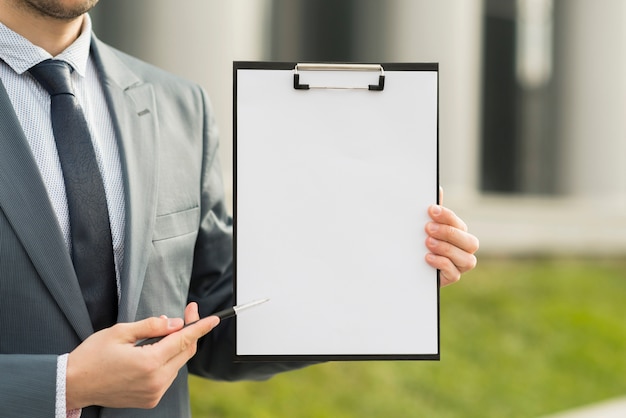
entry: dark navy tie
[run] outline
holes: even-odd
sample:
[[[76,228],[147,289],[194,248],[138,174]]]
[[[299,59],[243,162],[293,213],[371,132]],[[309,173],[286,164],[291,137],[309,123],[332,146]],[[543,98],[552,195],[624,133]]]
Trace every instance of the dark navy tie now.
[[[115,324],[117,316],[118,299],[110,224],[104,187],[88,127],[84,114],[75,96],[70,76],[71,68],[66,62],[58,60],[46,60],[36,65],[29,70],[35,79],[47,90],[51,97],[51,117],[53,132],[63,173],[70,219],[72,255],[73,264],[94,329],[97,331]]]

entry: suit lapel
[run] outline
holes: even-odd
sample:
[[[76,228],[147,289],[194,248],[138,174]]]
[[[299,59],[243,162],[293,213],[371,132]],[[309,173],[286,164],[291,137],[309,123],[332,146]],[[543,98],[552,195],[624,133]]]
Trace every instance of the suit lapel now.
[[[65,242],[38,168],[9,98],[1,82],[0,83],[0,207],[11,224],[40,276],[81,339],[87,338],[93,331],[90,320]]]
[[[142,81],[128,68],[108,46],[102,43],[94,36],[92,51],[104,88],[118,138],[124,180],[126,212],[124,263],[121,275],[121,296],[119,318],[122,322],[134,321],[137,310],[149,257],[156,213],[157,183],[157,123],[154,93],[151,85]]]

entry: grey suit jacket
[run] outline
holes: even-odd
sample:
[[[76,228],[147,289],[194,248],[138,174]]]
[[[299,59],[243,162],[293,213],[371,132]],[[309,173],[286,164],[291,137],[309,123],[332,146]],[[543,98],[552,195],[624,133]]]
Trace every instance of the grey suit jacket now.
[[[232,256],[231,222],[225,207],[215,125],[207,98],[201,88],[111,48],[93,37],[92,52],[98,67],[118,136],[124,180],[126,205],[126,241],[118,322],[128,322],[162,314],[181,317],[188,300],[198,301],[202,316],[226,307],[232,302],[231,264]],[[54,417],[57,355],[70,352],[93,332],[68,252],[37,167],[8,97],[0,82],[0,413],[2,417]],[[226,321],[201,341],[197,356],[189,362],[190,372],[216,379],[264,379],[276,372],[300,366],[295,364],[265,364],[249,365],[232,363],[232,326]],[[187,383],[187,370],[183,369],[158,406],[152,410],[101,409],[101,417],[185,417],[190,416]]]

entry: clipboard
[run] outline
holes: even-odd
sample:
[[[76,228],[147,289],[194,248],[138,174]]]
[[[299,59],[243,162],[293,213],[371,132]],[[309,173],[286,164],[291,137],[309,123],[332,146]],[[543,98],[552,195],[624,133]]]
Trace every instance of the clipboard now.
[[[236,304],[267,297],[270,301],[235,318],[235,361],[421,360],[439,360],[439,273],[425,262],[425,225],[428,221],[427,207],[438,202],[438,63],[339,64],[329,63],[234,62],[234,183],[234,292]]]

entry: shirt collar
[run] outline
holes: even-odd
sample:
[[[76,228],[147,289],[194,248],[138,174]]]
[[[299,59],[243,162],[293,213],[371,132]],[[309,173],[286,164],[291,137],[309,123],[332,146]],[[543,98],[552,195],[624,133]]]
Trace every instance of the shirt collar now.
[[[81,76],[85,75],[90,48],[91,38],[91,21],[89,15],[85,14],[80,35],[74,42],[58,55],[54,57],[42,48],[35,45],[25,38],[10,29],[0,22],[0,58],[18,74],[25,73],[28,69],[42,61],[52,58],[62,60],[70,64],[77,73]]]

